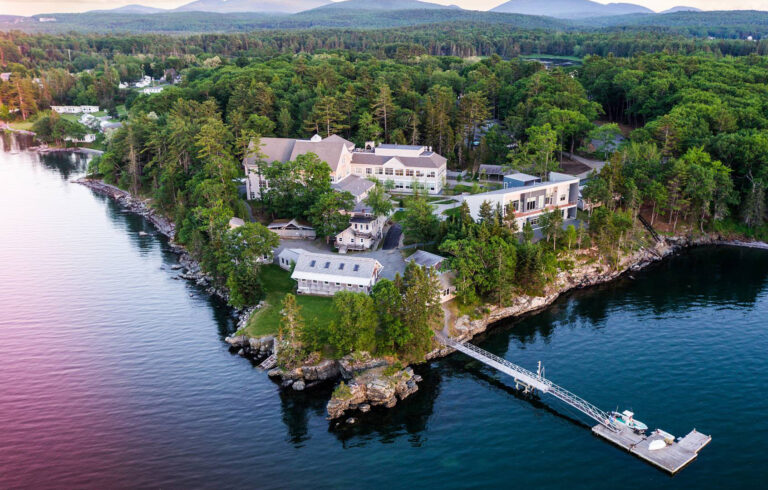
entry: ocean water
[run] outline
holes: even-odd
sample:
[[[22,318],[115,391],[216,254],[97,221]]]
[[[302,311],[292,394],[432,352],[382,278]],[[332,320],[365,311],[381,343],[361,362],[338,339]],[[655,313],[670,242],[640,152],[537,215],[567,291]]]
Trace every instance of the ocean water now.
[[[714,437],[691,466],[673,478],[591,435],[588,419],[552,399],[530,400],[518,396],[508,378],[460,354],[416,368],[424,378],[419,392],[392,410],[375,409],[353,426],[339,428],[325,420],[325,406],[331,387],[308,393],[284,392],[249,362],[229,352],[223,338],[235,328],[229,310],[189,283],[175,278],[176,257],[149,224],[71,180],[83,174],[88,158],[69,154],[39,155],[24,151],[6,136],[0,154],[0,488],[134,488],[139,487],[194,488],[408,488],[758,488],[767,482],[768,426],[768,252],[727,247],[695,249],[629,278],[565,296],[544,312],[500,325],[475,343],[532,370],[541,360],[550,379],[605,409],[632,409],[647,424],[681,436],[694,428]]]

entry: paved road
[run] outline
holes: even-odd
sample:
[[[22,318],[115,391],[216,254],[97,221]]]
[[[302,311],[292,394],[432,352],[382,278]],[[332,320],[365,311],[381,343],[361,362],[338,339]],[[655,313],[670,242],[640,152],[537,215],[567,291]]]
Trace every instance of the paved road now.
[[[385,237],[382,249],[385,250],[393,250],[397,248],[399,244],[400,238],[402,234],[402,227],[398,224],[393,224],[389,229]]]

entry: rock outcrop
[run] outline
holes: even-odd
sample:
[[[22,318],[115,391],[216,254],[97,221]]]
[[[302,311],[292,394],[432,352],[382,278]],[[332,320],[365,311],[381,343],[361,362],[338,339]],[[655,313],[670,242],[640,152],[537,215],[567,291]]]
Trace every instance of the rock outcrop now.
[[[390,368],[378,367],[364,371],[352,379],[348,385],[336,390],[327,405],[328,418],[332,420],[344,416],[347,411],[358,410],[363,413],[368,412],[372,406],[382,406],[388,408],[394,407],[399,402],[419,390],[417,383],[421,381],[421,377],[413,372],[412,368],[408,367],[391,373],[385,372]]]

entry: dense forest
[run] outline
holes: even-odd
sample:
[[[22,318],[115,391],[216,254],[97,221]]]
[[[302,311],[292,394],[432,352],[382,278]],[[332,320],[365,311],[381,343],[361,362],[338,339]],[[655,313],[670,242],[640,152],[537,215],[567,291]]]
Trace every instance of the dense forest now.
[[[331,191],[328,167],[310,154],[270,170],[275,185],[259,202],[244,202],[236,189],[244,156],[258,156],[249,144],[265,136],[298,137],[339,135],[361,145],[368,141],[429,145],[448,158],[450,169],[465,170],[475,180],[481,163],[543,175],[558,168],[566,151],[609,160],[605,168],[585,185],[584,198],[597,206],[585,218],[589,227],[563,227],[560,212],[546,214],[540,224],[545,239],[535,244],[531,227],[515,230],[510,212],[484,207],[479,220],[472,220],[465,205],[441,221],[425,194],[402,198],[400,220],[408,237],[450,257],[461,305],[504,304],[516,293],[536,294],[577,256],[594,250],[599,259],[615,266],[623,252],[646,245],[638,215],[671,234],[716,231],[765,238],[768,173],[768,58],[761,56],[765,43],[606,33],[478,32],[475,27],[456,27],[454,31],[431,32],[431,44],[419,45],[420,36],[430,37],[429,27],[398,30],[212,35],[182,38],[155,36],[62,36],[5,34],[0,41],[1,63],[12,76],[0,85],[0,117],[7,120],[34,119],[54,131],[58,120],[45,109],[53,103],[97,104],[112,111],[124,105],[123,127],[111,136],[104,156],[95,160],[93,170],[108,182],[153,199],[154,205],[177,222],[177,240],[188,247],[218,284],[227,286],[237,307],[256,303],[263,295],[258,263],[278,242],[258,221],[229,231],[230,217],[302,217],[313,223],[323,236],[332,236],[349,222],[339,211],[351,209],[351,197]],[[411,273],[407,280],[381,286],[373,302],[353,296],[335,299],[337,311],[370,311],[358,324],[392,323],[387,335],[378,335],[374,326],[353,340],[311,324],[315,337],[303,341],[307,346],[336,342],[337,352],[347,352],[359,344],[416,359],[426,349],[431,313],[395,299],[436,293],[431,280]],[[184,81],[152,96],[118,89],[118,82],[135,81],[145,74],[159,77],[182,73]],[[545,69],[544,65],[511,56],[523,52],[573,53],[592,53],[570,67]],[[390,211],[379,189],[374,194],[383,215]],[[422,339],[415,352],[408,338]]]

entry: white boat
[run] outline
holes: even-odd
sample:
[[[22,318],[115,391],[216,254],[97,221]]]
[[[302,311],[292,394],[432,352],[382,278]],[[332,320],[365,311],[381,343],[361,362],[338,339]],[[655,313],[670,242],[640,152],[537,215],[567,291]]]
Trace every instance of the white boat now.
[[[629,428],[637,432],[643,432],[647,431],[648,427],[647,425],[639,421],[634,419],[634,413],[630,411],[626,410],[620,413],[616,411],[610,413],[610,418],[611,422],[619,424]]]

